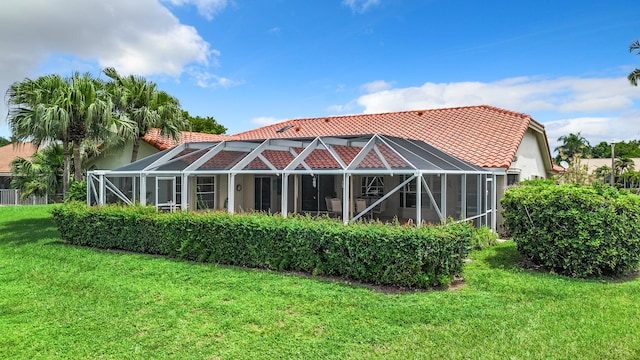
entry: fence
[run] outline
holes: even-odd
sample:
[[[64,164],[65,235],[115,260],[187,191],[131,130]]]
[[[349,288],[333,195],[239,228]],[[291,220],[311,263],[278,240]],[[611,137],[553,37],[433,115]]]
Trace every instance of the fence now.
[[[48,197],[46,196],[37,197],[33,195],[30,196],[24,200],[20,200],[20,190],[16,189],[0,189],[0,205],[33,205],[48,204]]]

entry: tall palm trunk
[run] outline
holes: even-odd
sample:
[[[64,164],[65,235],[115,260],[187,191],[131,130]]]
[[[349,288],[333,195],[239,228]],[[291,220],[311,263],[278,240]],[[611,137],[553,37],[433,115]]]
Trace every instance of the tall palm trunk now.
[[[82,181],[82,166],[81,149],[81,145],[78,141],[74,141],[73,145],[73,149],[74,177],[74,181],[78,182]]]
[[[64,158],[63,169],[63,196],[66,195],[70,185],[70,173],[71,173],[70,169],[71,159],[69,147],[69,140],[63,140],[63,154]]]

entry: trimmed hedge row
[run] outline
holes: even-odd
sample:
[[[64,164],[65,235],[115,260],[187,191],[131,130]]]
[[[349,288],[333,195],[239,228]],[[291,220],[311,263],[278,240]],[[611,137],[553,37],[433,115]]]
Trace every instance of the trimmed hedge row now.
[[[541,265],[565,275],[583,278],[616,275],[620,275],[629,270],[636,269],[640,263],[640,196],[621,194],[613,187],[599,185],[590,187],[570,184],[563,185],[537,184],[532,186],[524,186],[507,189],[501,203],[504,209],[503,213],[507,229],[514,239],[521,254],[536,264]]]
[[[52,212],[63,239],[70,244],[155,254],[196,261],[268,269],[307,272],[316,275],[338,276],[369,283],[423,288],[448,284],[455,275],[460,274],[475,231],[471,225],[463,223],[436,227],[406,227],[377,224],[344,226],[335,220],[298,217],[286,218],[261,214],[230,214],[222,212],[193,213],[189,212],[157,213],[153,207],[88,207],[83,204],[73,203],[55,207]]]

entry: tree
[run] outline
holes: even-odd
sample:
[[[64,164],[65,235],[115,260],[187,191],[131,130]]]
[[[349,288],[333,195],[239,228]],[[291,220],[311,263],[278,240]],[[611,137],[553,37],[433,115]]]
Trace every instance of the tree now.
[[[555,148],[555,151],[558,151],[558,155],[556,158],[556,162],[558,163],[563,160],[571,161],[576,158],[576,155],[581,158],[583,158],[590,155],[590,146],[588,140],[581,136],[579,132],[576,134],[571,133],[568,135],[564,135],[559,137],[557,141],[563,144]]]
[[[33,155],[31,160],[18,157],[11,162],[11,166],[13,175],[11,183],[11,188],[16,188],[21,190],[21,200],[25,199],[31,195],[42,196],[46,195],[53,196],[62,190],[62,184],[64,164],[64,155],[62,146],[57,143],[53,143],[41,149]]]
[[[633,86],[638,86],[638,83],[640,79],[640,69],[636,68],[628,75],[628,79]],[[629,52],[633,53],[635,50],[636,54],[636,55],[640,55],[640,42],[639,40],[635,40],[630,44],[629,48]]]
[[[595,175],[589,174],[588,167],[587,165],[581,165],[581,153],[576,153],[572,158],[565,158],[569,164],[569,166],[560,176],[558,180],[562,183],[569,183],[585,185],[590,185],[595,179]]]
[[[78,182],[83,180],[82,171],[82,149],[86,141],[101,142],[103,138],[114,133],[132,134],[133,127],[128,120],[113,117],[114,106],[111,99],[105,91],[105,83],[87,73],[81,75],[76,72],[70,80],[70,91],[68,100],[70,116],[69,137],[73,145],[74,180]]]
[[[192,117],[187,111],[183,111],[183,117],[187,119],[190,124],[191,131],[202,133],[213,134],[226,134],[227,128],[220,124],[216,122],[214,118],[209,116],[207,117],[199,117],[201,116]]]
[[[9,106],[8,122],[12,131],[12,138],[18,141],[23,141],[30,138],[32,142],[38,146],[49,141],[62,141],[64,162],[63,173],[63,193],[68,189],[71,168],[70,145],[70,140],[68,136],[69,120],[69,114],[65,100],[69,91],[69,83],[59,75],[54,74],[32,79],[26,79],[12,84],[7,92],[7,102]]]
[[[105,68],[102,72],[112,80],[108,85],[109,92],[113,100],[119,118],[132,121],[135,127],[132,137],[133,141],[133,148],[130,162],[136,161],[141,140],[148,131],[153,128],[159,128],[162,134],[178,141],[181,130],[188,129],[189,126],[180,108],[178,100],[162,90],[158,90],[156,84],[147,80],[143,77],[131,75],[123,77],[113,68]]]
[[[631,171],[634,170],[634,161],[630,158],[623,156],[616,157],[614,161],[615,171],[614,171],[616,175],[621,174],[622,174],[627,171]]]
[[[610,179],[611,173],[611,167],[609,166],[604,165],[599,167],[593,171],[593,175],[597,178],[596,179],[603,183],[607,181]]]
[[[636,157],[640,157],[640,142],[637,140],[631,140],[633,141],[616,143],[615,146],[615,153],[616,157],[629,157],[631,158]]]
[[[591,147],[590,153],[593,158],[609,158],[611,155],[611,146],[608,142],[604,141],[603,141],[598,144],[598,145]],[[616,151],[617,149],[617,143],[616,145]]]
[[[11,144],[11,141],[10,140],[3,137],[0,137],[0,147],[3,146],[10,144]]]
[[[68,189],[71,170],[71,158],[70,149],[73,148],[74,176],[76,181],[82,181],[82,149],[87,141],[103,141],[105,137],[117,134],[121,136],[131,133],[133,128],[127,121],[113,117],[113,105],[104,88],[104,83],[88,73],[82,74],[76,72],[71,77],[63,78],[57,74],[45,76],[33,80],[28,79],[12,84],[7,93],[7,97],[10,108],[8,119],[14,138],[21,141],[29,139],[37,145],[54,141],[61,141],[64,159],[63,180],[63,193]]]

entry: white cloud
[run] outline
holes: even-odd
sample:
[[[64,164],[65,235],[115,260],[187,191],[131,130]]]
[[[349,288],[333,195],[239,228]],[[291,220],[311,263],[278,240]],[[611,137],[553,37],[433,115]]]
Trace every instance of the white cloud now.
[[[198,68],[192,68],[188,70],[190,75],[194,78],[196,83],[199,87],[206,88],[225,87],[225,88],[234,86],[239,85],[243,83],[242,81],[238,81],[223,77]]]
[[[46,0],[2,0],[0,4],[0,81],[0,90],[3,94],[11,83],[30,77],[38,76],[51,69],[41,67],[55,65],[57,72],[66,75],[75,70],[80,70],[90,64],[92,68],[113,66],[122,74],[155,75],[168,75],[178,79],[187,66],[200,67],[204,71],[211,66],[216,66],[219,52],[200,36],[194,27],[182,24],[159,0]],[[212,14],[227,5],[227,1],[183,0],[170,0],[175,5],[194,4],[205,14]],[[3,100],[0,104],[0,115],[3,119],[7,111]],[[222,85],[228,85],[230,80],[220,77],[215,80]]]
[[[401,88],[384,90],[361,96],[357,101],[363,107],[365,113],[373,113],[414,109],[423,109],[487,104],[520,112],[543,111],[548,110],[568,113],[577,112],[589,113],[619,110],[631,107],[634,100],[640,98],[640,90],[630,86],[626,78],[571,78],[543,79],[532,77],[520,77],[491,82],[426,83],[419,87]]]
[[[342,4],[351,8],[352,12],[357,13],[363,13],[365,12],[372,7],[380,4],[380,0],[343,0]]]
[[[372,93],[381,91],[389,89],[392,87],[393,83],[387,82],[383,80],[377,80],[362,85],[360,88],[369,93]]]
[[[638,88],[630,86],[626,77],[612,78],[589,78],[567,77],[552,79],[547,79],[536,77],[519,77],[490,82],[426,83],[419,87],[399,88],[390,88],[363,95],[354,101],[364,109],[363,113],[378,113],[382,112],[453,107],[485,104],[530,114],[544,124],[552,150],[558,145],[556,139],[560,136],[579,132],[593,144],[603,141],[640,139],[640,111],[634,104],[640,97],[640,92]],[[354,104],[350,102],[344,106],[334,105],[330,110],[341,111]],[[363,89],[372,88],[375,82],[363,85]]]
[[[228,6],[228,0],[161,0],[175,6],[192,5],[196,7],[200,15],[201,15],[211,21],[215,15]]]
[[[640,110],[634,110],[617,115],[608,117],[581,117],[564,119],[549,121],[544,123],[546,132],[549,140],[551,150],[555,149],[559,144],[557,140],[560,136],[567,135],[571,133],[579,133],[590,142],[592,146],[602,142],[635,140],[640,139]]]
[[[258,117],[251,119],[251,123],[256,124],[262,126],[274,124],[283,121],[272,117],[268,117],[264,116],[266,117]]]

